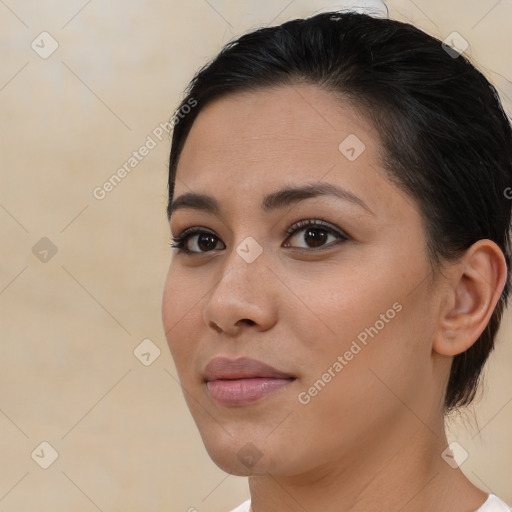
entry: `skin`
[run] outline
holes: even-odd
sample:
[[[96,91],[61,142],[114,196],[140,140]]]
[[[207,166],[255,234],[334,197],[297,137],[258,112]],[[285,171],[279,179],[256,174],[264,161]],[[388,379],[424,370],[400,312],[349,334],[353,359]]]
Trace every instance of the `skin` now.
[[[487,494],[470,483],[459,469],[452,469],[440,456],[448,444],[444,429],[442,403],[453,355],[463,352],[478,338],[488,322],[506,281],[506,263],[500,248],[490,240],[480,240],[469,249],[463,259],[445,267],[442,274],[433,274],[427,258],[425,235],[420,212],[414,200],[387,180],[382,170],[379,135],[351,105],[314,85],[295,85],[234,94],[212,101],[200,112],[191,129],[179,161],[174,198],[191,191],[212,195],[221,203],[222,216],[191,209],[176,210],[169,224],[174,237],[187,227],[200,226],[215,234],[214,244],[198,246],[198,236],[190,237],[187,247],[202,254],[173,253],[161,307],[167,338],[186,400],[210,457],[225,472],[248,476],[254,512],[336,511],[471,512],[485,501]],[[251,404],[238,407],[224,407],[210,400],[200,371],[215,356],[256,358],[297,377],[285,388]],[[260,207],[263,196],[284,187],[320,181],[346,188],[363,200],[373,213],[351,202],[330,196],[310,198],[283,209],[264,213]],[[403,307],[329,382],[306,404],[299,403],[298,394],[309,389],[365,329],[371,326],[397,302]],[[288,238],[285,230],[300,219],[324,219],[349,237],[339,244],[331,234],[319,248],[303,227]],[[337,147],[351,133],[365,143],[365,150],[352,162]],[[251,264],[242,259],[235,249],[250,235],[264,250]],[[251,468],[236,455],[243,448],[262,455]]]

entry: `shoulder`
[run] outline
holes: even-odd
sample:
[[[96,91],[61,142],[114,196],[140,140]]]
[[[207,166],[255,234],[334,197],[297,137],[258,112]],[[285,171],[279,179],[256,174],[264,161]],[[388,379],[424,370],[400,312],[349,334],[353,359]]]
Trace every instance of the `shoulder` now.
[[[489,496],[485,503],[475,512],[512,512],[512,509],[502,500],[494,494],[489,494]]]
[[[251,501],[252,500],[248,499],[240,505],[234,509],[233,509],[229,512],[249,512]]]

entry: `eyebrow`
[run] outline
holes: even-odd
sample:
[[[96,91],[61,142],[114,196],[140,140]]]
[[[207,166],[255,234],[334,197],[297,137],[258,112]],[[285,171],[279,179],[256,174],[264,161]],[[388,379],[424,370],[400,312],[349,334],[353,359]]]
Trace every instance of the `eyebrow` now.
[[[350,202],[363,208],[373,215],[374,213],[363,200],[349,191],[327,182],[317,182],[297,187],[289,187],[283,188],[264,197],[261,206],[262,210],[266,213],[287,207],[306,199],[324,196],[332,196]],[[168,206],[167,213],[169,219],[176,210],[187,209],[200,210],[220,216],[221,212],[220,204],[214,197],[203,194],[189,192],[178,197]]]

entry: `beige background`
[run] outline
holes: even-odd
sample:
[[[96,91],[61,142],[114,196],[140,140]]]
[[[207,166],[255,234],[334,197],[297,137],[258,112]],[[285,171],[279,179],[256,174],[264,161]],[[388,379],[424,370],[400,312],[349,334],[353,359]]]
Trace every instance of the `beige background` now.
[[[0,38],[2,62],[0,69],[1,146],[0,223],[2,254],[0,273],[1,356],[0,367],[0,511],[129,511],[226,511],[248,497],[247,479],[226,475],[209,459],[182,396],[161,326],[160,299],[170,256],[165,209],[169,136],[159,141],[152,132],[170,117],[192,75],[229,40],[247,30],[311,14],[336,2],[289,0],[55,1],[1,0],[0,5]],[[509,311],[503,322],[498,347],[486,368],[485,400],[452,425],[451,435],[470,453],[461,469],[480,487],[512,503],[512,348]],[[471,43],[467,53],[499,86],[503,94],[512,97],[511,26],[512,0],[447,1],[389,0],[390,17],[409,21],[441,39],[456,30]],[[99,200],[92,195],[150,136],[158,143],[116,187]],[[132,352],[146,338],[162,353],[147,367]],[[41,53],[51,48],[48,36],[37,37],[45,30],[58,42],[58,49],[45,60],[31,48],[32,40]],[[40,442],[48,442],[59,456],[46,470],[37,465],[50,461],[51,451]],[[53,257],[47,241],[37,242],[46,236],[58,250]]]

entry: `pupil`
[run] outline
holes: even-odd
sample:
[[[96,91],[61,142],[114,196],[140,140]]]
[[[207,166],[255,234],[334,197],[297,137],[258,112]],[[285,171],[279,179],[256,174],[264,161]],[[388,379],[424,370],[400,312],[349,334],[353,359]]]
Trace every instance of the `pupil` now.
[[[215,243],[213,235],[205,234],[203,236],[202,234],[198,240],[198,245],[201,250],[202,251],[206,251],[210,249],[211,248],[215,248]],[[204,245],[203,246],[202,241],[206,240],[209,239],[209,244]]]
[[[310,229],[305,232],[305,236],[312,236],[313,240],[313,245],[314,247],[322,245],[325,241],[326,233],[327,232],[320,229]],[[315,233],[317,233],[319,232],[322,234],[319,236],[315,236]]]

